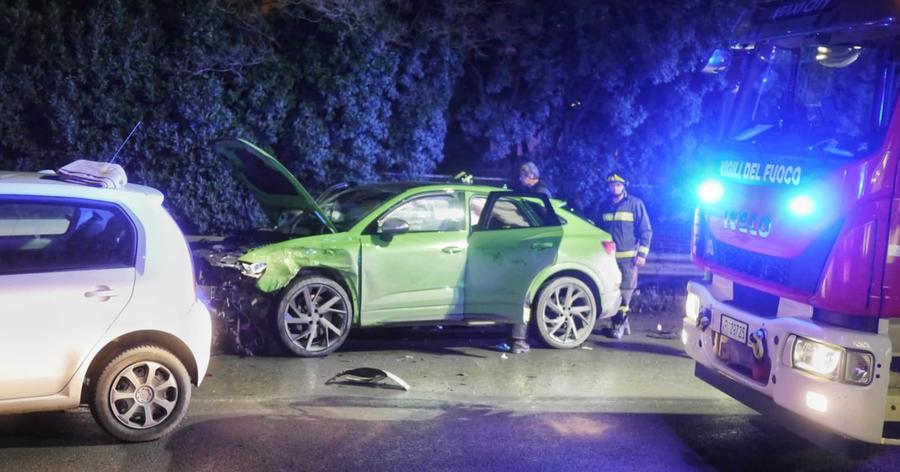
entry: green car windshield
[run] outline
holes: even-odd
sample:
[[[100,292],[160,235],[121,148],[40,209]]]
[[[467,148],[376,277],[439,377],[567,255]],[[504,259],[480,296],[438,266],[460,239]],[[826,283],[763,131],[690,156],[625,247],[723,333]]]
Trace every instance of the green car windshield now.
[[[403,188],[395,187],[358,187],[349,189],[328,197],[319,204],[323,211],[332,222],[338,231],[343,232],[348,230],[367,214],[386,201],[402,192]]]

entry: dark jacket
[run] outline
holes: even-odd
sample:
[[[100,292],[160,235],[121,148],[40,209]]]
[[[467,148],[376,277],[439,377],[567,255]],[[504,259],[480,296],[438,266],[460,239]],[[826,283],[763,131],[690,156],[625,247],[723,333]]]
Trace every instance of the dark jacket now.
[[[648,256],[652,234],[652,229],[644,203],[638,198],[626,193],[625,197],[617,203],[610,199],[601,204],[599,214],[601,228],[611,234],[616,247],[616,259],[627,259],[639,256],[644,257]]]
[[[514,187],[515,191],[537,193],[546,195],[549,198],[553,198],[552,193],[549,188],[540,181],[538,181],[534,186],[530,187],[525,186],[520,184]]]

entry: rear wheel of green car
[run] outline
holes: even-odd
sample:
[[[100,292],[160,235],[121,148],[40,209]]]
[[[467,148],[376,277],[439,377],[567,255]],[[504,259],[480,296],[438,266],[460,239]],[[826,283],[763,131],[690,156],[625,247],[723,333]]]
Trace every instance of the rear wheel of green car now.
[[[283,345],[295,355],[302,357],[314,357],[327,355],[339,348],[345,341],[350,329],[352,317],[352,306],[349,296],[340,284],[326,277],[313,276],[298,279],[287,288],[276,311],[276,330]]]
[[[579,347],[590,335],[597,320],[597,302],[590,287],[580,279],[572,277],[559,277],[550,281],[543,286],[538,297],[535,310],[533,314],[537,328],[542,340],[551,347],[559,349],[565,349]]]

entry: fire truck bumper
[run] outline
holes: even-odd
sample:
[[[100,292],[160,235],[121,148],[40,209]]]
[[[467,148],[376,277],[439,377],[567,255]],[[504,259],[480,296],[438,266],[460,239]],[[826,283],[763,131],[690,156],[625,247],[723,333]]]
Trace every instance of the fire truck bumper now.
[[[888,431],[891,425],[885,421],[890,414],[887,400],[891,358],[891,344],[888,335],[850,330],[817,323],[809,319],[784,316],[769,318],[756,315],[718,300],[709,285],[690,281],[682,338],[687,353],[697,362],[695,373],[698,377],[766,416],[773,416],[790,429],[817,443],[830,442],[828,437],[845,438],[877,444],[900,444]],[[861,373],[867,362],[872,369],[866,374]]]

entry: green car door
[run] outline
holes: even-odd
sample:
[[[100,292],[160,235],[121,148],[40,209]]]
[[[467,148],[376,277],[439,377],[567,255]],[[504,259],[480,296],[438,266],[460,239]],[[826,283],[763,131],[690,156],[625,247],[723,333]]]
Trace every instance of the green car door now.
[[[463,311],[463,287],[465,278],[467,236],[463,193],[454,191],[424,192],[404,199],[382,214],[361,237],[361,325],[368,326],[393,323],[448,320],[461,318]]]
[[[556,263],[557,256],[563,232],[560,222],[547,197],[509,192],[492,192],[487,197],[476,195],[470,198],[470,210],[473,228],[469,238],[465,286],[465,313],[475,315],[491,315],[508,322],[524,321],[523,308],[528,287],[541,270]]]

